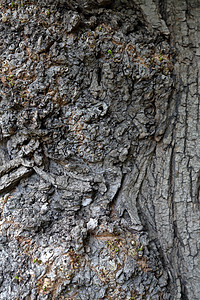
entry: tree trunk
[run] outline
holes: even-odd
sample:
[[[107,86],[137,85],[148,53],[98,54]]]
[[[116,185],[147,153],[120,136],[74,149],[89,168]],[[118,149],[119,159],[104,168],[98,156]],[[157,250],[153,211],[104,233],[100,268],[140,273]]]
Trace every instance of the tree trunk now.
[[[199,214],[200,164],[199,160],[200,148],[198,144],[199,128],[199,42],[200,14],[199,1],[175,0],[160,1],[146,0],[101,0],[15,1],[2,0],[0,8],[1,15],[0,32],[1,89],[0,96],[0,182],[1,201],[0,262],[0,299],[179,299],[198,300],[200,293],[200,268],[199,245],[200,233]]]
[[[155,152],[150,163],[147,168],[146,175],[140,192],[139,203],[143,223],[147,224],[145,215],[146,213],[144,198],[147,202],[151,202],[155,212],[153,220],[154,228],[147,226],[151,236],[155,238],[163,254],[165,262],[170,274],[172,286],[171,289],[174,299],[198,299],[200,294],[199,277],[199,267],[200,263],[199,250],[199,168],[199,146],[198,142],[199,132],[199,33],[199,1],[166,1],[165,8],[161,2],[160,8],[162,16],[166,22],[170,31],[170,43],[176,50],[174,69],[173,75],[174,89],[169,105],[168,122],[167,129],[162,140],[156,146]],[[152,173],[154,178],[152,181]]]

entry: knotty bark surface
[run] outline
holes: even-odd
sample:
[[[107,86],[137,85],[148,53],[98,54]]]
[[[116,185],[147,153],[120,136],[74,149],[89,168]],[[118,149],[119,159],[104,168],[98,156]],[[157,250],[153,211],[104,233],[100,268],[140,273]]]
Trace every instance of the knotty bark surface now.
[[[0,84],[0,209],[1,230],[0,235],[0,299],[183,299],[199,299],[200,292],[199,223],[199,182],[200,178],[199,113],[199,22],[200,16],[199,1],[173,0],[163,1],[127,0],[9,1],[1,0],[0,5],[0,61],[1,65]]]

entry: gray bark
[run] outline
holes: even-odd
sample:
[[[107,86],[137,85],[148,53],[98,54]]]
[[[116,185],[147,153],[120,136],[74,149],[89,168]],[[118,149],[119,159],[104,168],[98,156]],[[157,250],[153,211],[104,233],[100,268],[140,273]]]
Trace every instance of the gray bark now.
[[[198,300],[200,293],[200,268],[199,245],[200,235],[199,212],[200,165],[199,127],[199,42],[200,14],[199,1],[176,0],[158,1],[97,0],[23,1],[11,1],[2,0],[0,8],[1,17],[0,28],[0,57],[1,69],[0,80],[0,226],[0,299],[179,299]]]
[[[154,157],[151,164],[148,167],[148,173],[151,169],[155,175],[154,185],[157,187],[148,192],[148,201],[152,198],[152,203],[155,209],[155,215],[154,222],[156,230],[154,235],[158,239],[165,257],[166,262],[170,271],[174,285],[174,295],[175,299],[198,299],[200,294],[199,279],[199,267],[200,263],[199,250],[199,163],[198,155],[199,151],[198,139],[199,135],[199,42],[199,1],[169,1],[166,6],[164,12],[171,34],[171,44],[176,48],[176,61],[174,71],[174,79],[175,87],[169,108],[169,112],[168,127],[161,143],[157,144]],[[145,177],[144,194],[146,194],[146,183],[148,182],[152,185],[151,177]],[[143,197],[141,192],[140,204],[143,211]]]

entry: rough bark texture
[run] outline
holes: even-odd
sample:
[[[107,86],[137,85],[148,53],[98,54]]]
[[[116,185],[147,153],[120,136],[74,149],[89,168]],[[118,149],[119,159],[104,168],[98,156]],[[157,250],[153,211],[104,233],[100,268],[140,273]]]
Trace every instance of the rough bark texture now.
[[[198,300],[200,293],[200,265],[199,248],[200,230],[199,217],[200,163],[200,147],[198,143],[199,127],[199,46],[200,16],[199,1],[175,0],[160,1],[156,0],[115,0],[6,1],[1,0],[0,42],[1,84],[0,99],[0,220],[1,224],[0,239],[0,299],[149,299],[179,299]]]

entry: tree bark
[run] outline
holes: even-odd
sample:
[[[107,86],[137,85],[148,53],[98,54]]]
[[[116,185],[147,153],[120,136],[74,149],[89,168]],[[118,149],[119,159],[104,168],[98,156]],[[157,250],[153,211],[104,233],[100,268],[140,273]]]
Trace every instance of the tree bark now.
[[[199,42],[200,14],[199,1],[175,0],[160,1],[156,0],[112,1],[108,0],[28,1],[11,1],[2,0],[0,8],[1,13],[0,34],[1,38],[0,53],[1,66],[0,121],[0,191],[1,195],[0,276],[0,299],[175,299],[198,300],[200,295],[199,246],[200,235],[199,202],[200,177],[199,114],[199,81],[200,51]]]
[[[161,142],[157,143],[155,153],[153,158],[147,169],[147,173],[154,173],[154,181],[152,185],[152,178],[147,175],[144,181],[139,201],[142,213],[145,209],[143,198],[147,198],[147,202],[151,200],[155,211],[154,221],[155,227],[153,231],[149,226],[149,232],[157,239],[160,246],[170,273],[172,285],[172,294],[175,299],[198,299],[200,293],[199,280],[199,267],[200,263],[199,250],[199,161],[198,157],[199,153],[199,64],[199,15],[200,13],[198,1],[168,1],[163,8],[164,3],[160,2],[161,13],[167,24],[170,32],[170,36],[171,46],[176,49],[176,54],[173,79],[174,81],[174,91],[170,101],[167,130]],[[148,189],[148,196],[143,197],[143,189],[146,195],[147,185],[154,187]],[[144,215],[143,222],[146,224]]]

